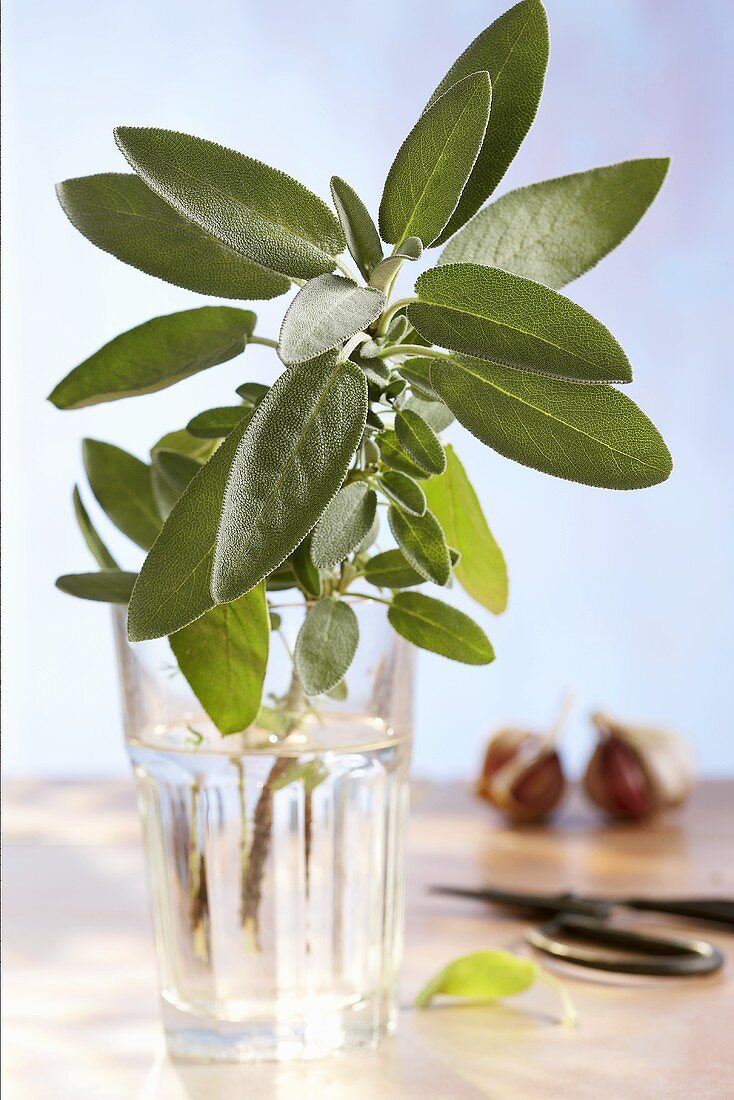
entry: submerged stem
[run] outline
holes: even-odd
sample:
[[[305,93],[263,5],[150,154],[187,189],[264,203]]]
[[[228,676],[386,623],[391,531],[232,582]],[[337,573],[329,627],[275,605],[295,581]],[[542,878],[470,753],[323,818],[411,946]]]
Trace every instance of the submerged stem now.
[[[242,892],[241,920],[247,946],[253,952],[260,951],[259,914],[265,866],[271,845],[274,789],[278,780],[292,764],[292,760],[285,756],[276,758],[262,787],[253,815],[252,840],[245,870]],[[288,690],[282,701],[284,711],[291,716],[285,731],[284,736],[296,729],[306,699],[299,679],[294,668]]]
[[[200,790],[198,784],[194,783],[191,789],[190,825],[188,862],[189,880],[189,910],[192,935],[192,947],[194,956],[200,961],[206,964],[209,960],[209,914],[207,876],[205,854],[199,849],[198,807]]]

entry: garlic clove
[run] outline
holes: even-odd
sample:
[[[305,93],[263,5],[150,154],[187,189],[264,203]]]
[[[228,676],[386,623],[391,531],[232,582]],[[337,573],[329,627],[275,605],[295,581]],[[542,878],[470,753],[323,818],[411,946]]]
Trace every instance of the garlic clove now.
[[[689,794],[695,779],[692,752],[686,742],[673,732],[656,728],[626,725],[602,714],[596,714],[592,717],[599,736],[599,742],[588,764],[583,783],[588,796],[611,816],[643,819],[659,811],[681,804]]]
[[[587,768],[584,780],[584,788],[591,799],[611,816],[620,817],[645,818],[653,812],[650,786],[635,752],[618,737],[610,736],[605,742],[597,746]]]
[[[506,729],[498,732],[490,741],[486,751],[483,769],[477,787],[477,793],[499,809],[514,822],[540,821],[552,811],[561,799],[565,789],[565,780],[559,756],[553,744],[548,738],[529,731],[514,729]]]

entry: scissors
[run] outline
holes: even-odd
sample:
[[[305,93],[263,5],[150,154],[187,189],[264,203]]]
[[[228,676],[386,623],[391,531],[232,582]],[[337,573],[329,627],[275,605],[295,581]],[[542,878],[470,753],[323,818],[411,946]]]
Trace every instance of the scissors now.
[[[492,889],[471,889],[447,886],[432,886],[431,893],[474,899],[548,918],[537,927],[526,931],[525,938],[533,947],[557,959],[580,966],[612,972],[641,975],[674,976],[701,975],[717,971],[725,963],[722,952],[706,940],[645,934],[614,927],[607,922],[617,907],[683,917],[695,922],[714,923],[734,932],[734,899],[720,898],[681,899],[605,898],[588,897],[569,892],[554,894],[539,894]],[[560,937],[619,949],[620,953],[597,952],[571,945]]]

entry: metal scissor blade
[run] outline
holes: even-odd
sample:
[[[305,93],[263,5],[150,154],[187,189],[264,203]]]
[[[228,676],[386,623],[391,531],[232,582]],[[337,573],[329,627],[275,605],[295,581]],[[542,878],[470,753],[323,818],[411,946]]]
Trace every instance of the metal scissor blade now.
[[[610,914],[612,905],[602,900],[579,897],[569,892],[557,894],[537,894],[502,890],[490,888],[472,889],[440,885],[429,887],[432,893],[473,899],[544,915],[553,915],[565,913],[603,918]]]

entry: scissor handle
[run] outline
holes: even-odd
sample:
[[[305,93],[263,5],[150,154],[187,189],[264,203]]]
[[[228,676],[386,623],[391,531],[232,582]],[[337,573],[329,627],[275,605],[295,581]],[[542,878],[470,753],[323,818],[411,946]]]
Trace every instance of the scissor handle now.
[[[580,966],[611,972],[641,975],[674,976],[692,976],[714,972],[723,966],[724,956],[714,945],[702,940],[647,935],[612,927],[607,922],[579,916],[561,914],[544,924],[525,933],[526,940],[537,949],[557,959]],[[570,945],[556,938],[564,933],[574,939],[595,943],[604,946],[617,947],[642,957],[629,958],[624,955],[610,956]]]

